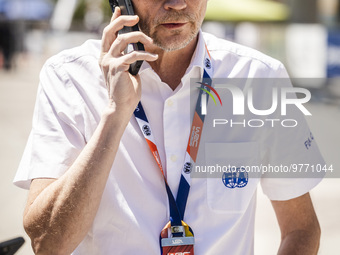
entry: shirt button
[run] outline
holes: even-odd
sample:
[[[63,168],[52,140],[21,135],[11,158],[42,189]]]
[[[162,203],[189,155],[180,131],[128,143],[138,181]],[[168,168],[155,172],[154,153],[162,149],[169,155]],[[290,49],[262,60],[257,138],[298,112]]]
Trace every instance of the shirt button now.
[[[170,159],[172,162],[176,162],[177,160],[177,156],[175,155],[171,155]]]
[[[174,103],[173,100],[169,99],[168,101],[167,99],[167,106],[171,107],[171,105],[172,107]]]

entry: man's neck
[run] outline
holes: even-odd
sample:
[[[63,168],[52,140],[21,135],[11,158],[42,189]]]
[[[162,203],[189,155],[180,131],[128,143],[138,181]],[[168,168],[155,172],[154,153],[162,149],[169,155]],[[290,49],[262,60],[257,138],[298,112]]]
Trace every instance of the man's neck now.
[[[150,50],[153,53],[157,53],[159,57],[155,62],[149,62],[150,65],[157,74],[158,74],[162,81],[166,83],[173,91],[177,88],[181,81],[181,80],[185,73],[190,63],[196,47],[198,40],[198,36],[190,42],[187,46],[182,49],[178,50],[172,51],[167,52],[159,48]]]

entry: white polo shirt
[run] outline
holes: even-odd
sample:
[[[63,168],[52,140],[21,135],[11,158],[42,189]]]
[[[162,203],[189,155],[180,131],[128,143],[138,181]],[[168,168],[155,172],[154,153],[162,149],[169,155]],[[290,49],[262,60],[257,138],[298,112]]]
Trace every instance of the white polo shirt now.
[[[65,173],[95,131],[108,101],[106,87],[98,62],[100,51],[100,41],[90,40],[79,47],[64,51],[48,60],[41,71],[36,105],[33,120],[33,127],[20,165],[14,181],[20,187],[28,189],[33,178],[58,178]],[[161,174],[133,115],[123,136],[106,185],[98,211],[91,228],[85,238],[72,254],[128,254],[153,255],[160,254],[159,239],[160,232],[169,219],[168,199]],[[147,63],[143,63],[140,73],[142,84],[142,102],[152,128],[169,185],[176,196],[190,130],[190,111],[196,103],[190,101],[190,78],[202,78],[204,65],[205,42],[211,54],[214,78],[277,78],[288,77],[281,63],[254,50],[200,32],[199,42],[190,65],[178,88],[174,92],[158,76]],[[184,219],[192,228],[195,234],[195,255],[253,254],[254,217],[257,185],[261,179],[250,179],[245,187],[229,188],[222,182],[222,175],[218,178],[193,178]],[[265,128],[232,128],[224,126],[212,133],[204,134],[205,138],[201,144],[199,154],[203,161],[215,163],[225,160],[238,166],[242,164],[278,164],[303,161],[313,164],[324,164],[314,140],[312,145],[308,150],[304,144],[310,133],[302,114],[295,117],[299,119],[299,125],[280,134]],[[320,179],[302,179],[262,178],[261,183],[264,192],[271,200],[285,200],[297,197],[307,192],[318,183]],[[261,104],[268,88],[263,88],[263,92],[255,93],[254,105]],[[207,115],[206,123],[211,123],[211,115]]]

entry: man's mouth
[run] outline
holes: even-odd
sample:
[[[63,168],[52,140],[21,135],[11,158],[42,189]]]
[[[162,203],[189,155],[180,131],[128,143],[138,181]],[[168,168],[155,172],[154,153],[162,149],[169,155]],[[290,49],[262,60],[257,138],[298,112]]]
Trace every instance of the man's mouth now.
[[[168,29],[176,29],[181,27],[185,25],[187,23],[165,23],[161,24],[162,26]]]

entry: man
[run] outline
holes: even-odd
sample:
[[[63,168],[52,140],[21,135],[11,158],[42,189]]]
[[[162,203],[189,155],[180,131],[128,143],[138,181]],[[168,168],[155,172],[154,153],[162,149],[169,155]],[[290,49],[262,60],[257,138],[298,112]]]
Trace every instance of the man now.
[[[178,191],[190,129],[190,78],[202,78],[204,71],[212,66],[214,78],[279,78],[286,77],[286,72],[280,63],[257,52],[216,38],[200,31],[208,0],[133,0],[136,16],[121,16],[117,7],[110,24],[105,28],[101,42],[89,41],[82,46],[62,53],[47,61],[41,73],[41,79],[31,135],[15,180],[17,185],[30,189],[28,200],[24,215],[24,226],[32,241],[32,247],[37,254],[160,254],[159,234],[169,220],[169,202],[160,168],[164,170],[168,185],[175,196]],[[220,179],[193,178],[183,220],[190,226],[195,237],[195,254],[253,254],[253,241],[256,182],[249,183],[244,189],[228,189]],[[321,233],[308,191],[321,180],[317,179],[301,180],[263,179],[262,188],[272,201],[282,233],[282,239],[278,254],[316,254]],[[269,155],[258,155],[258,149],[251,146],[261,140],[254,133],[248,137],[244,135],[220,138],[232,161],[236,150],[246,163],[248,159],[269,157],[269,162],[275,162],[274,158],[279,158],[278,144],[276,140],[272,142]],[[140,100],[143,106],[157,146],[160,162],[156,162],[142,134],[151,135],[148,125],[140,128],[133,114]],[[322,159],[315,144],[309,151],[294,145],[289,147],[286,158],[296,157],[320,163]],[[129,43],[140,42],[145,45],[145,52],[122,53]],[[129,75],[129,65],[137,60],[144,60],[138,76]],[[118,36],[117,32],[125,26],[132,26],[138,23],[142,32],[135,32]],[[303,121],[299,129],[303,135],[310,132]],[[290,132],[291,139],[298,143],[295,132]]]

